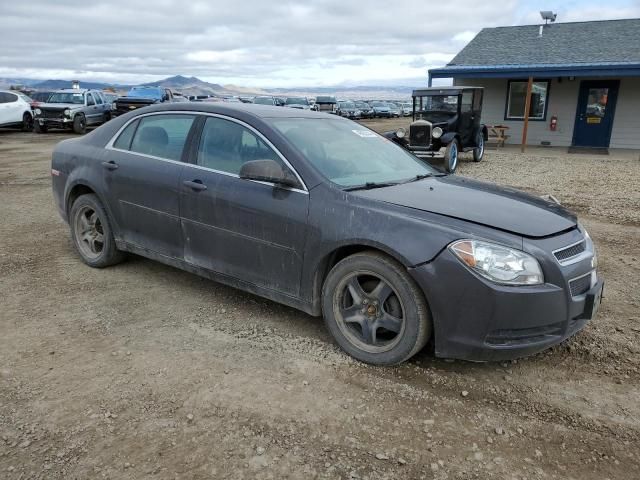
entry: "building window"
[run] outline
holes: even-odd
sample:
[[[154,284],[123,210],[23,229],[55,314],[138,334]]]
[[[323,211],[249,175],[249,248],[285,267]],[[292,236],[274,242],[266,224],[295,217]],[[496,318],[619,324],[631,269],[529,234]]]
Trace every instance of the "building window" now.
[[[524,120],[525,104],[525,100],[527,89],[527,80],[511,80],[508,82],[507,95],[507,100],[505,120]],[[546,117],[550,81],[546,80],[535,80],[532,85],[531,102],[529,116],[529,120],[534,120],[544,121]]]

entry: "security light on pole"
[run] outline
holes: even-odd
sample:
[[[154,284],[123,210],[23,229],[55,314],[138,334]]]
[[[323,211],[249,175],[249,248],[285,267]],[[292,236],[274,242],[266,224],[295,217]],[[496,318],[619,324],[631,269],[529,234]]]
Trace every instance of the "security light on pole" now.
[[[546,25],[550,22],[554,23],[557,17],[557,13],[555,13],[551,11],[540,11],[540,14],[543,20],[545,20],[545,25]]]

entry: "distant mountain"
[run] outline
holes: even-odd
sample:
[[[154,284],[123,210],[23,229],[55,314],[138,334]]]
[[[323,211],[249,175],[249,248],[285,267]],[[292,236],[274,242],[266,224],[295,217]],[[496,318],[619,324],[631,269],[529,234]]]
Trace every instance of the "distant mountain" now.
[[[410,86],[396,86],[382,84],[378,86],[345,84],[326,87],[265,88],[245,87],[233,85],[223,85],[207,82],[195,77],[177,75],[160,80],[141,84],[145,86],[156,86],[168,88],[186,95],[215,95],[222,96],[241,95],[245,96],[260,95],[274,95],[285,96],[292,95],[313,96],[321,94],[329,94],[340,98],[363,99],[400,99],[409,97],[414,87]],[[12,85],[22,85],[28,88],[38,90],[54,90],[71,87],[71,80],[59,80],[55,79],[39,80],[24,78],[0,78],[0,88],[8,88]],[[134,85],[113,84],[80,80],[80,87],[96,89],[114,88],[120,93],[124,93]]]

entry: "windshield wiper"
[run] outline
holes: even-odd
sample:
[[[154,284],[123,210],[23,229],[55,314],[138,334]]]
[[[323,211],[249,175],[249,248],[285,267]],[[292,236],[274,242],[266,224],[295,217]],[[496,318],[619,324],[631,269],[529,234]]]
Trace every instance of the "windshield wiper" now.
[[[424,174],[419,174],[409,179],[402,182],[403,184],[418,181],[426,178],[446,176],[448,174],[442,173],[428,173]]]
[[[348,187],[343,189],[343,191],[368,190],[371,189],[388,187],[397,185],[401,182],[366,182],[365,184]]]

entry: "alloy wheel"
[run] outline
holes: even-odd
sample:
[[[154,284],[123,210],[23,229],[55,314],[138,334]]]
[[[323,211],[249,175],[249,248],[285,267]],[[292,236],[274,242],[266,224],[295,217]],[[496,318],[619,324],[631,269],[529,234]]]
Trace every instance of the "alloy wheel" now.
[[[95,210],[88,206],[84,206],[76,213],[75,224],[75,232],[77,244],[83,255],[90,259],[94,259],[98,257],[102,254],[104,247],[104,232],[100,218]]]
[[[381,353],[392,349],[401,339],[405,326],[405,311],[399,296],[388,281],[376,273],[370,272],[355,272],[343,278],[336,290],[334,301],[335,309],[335,315],[339,328],[352,344],[369,353]]]

